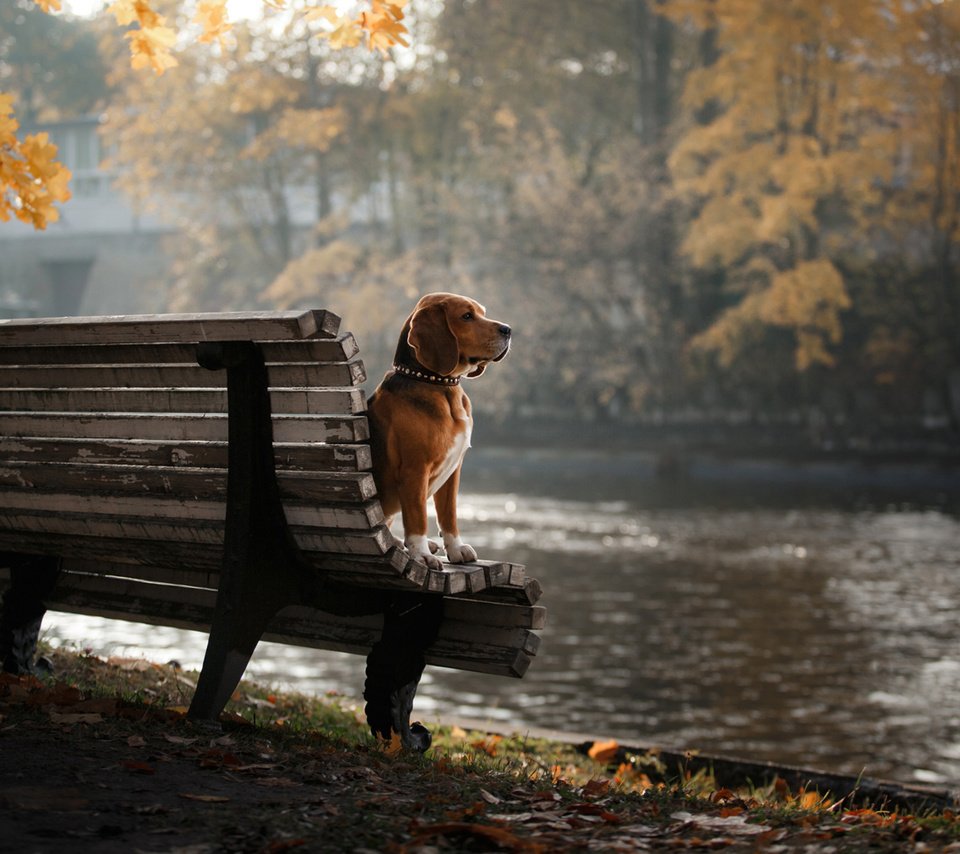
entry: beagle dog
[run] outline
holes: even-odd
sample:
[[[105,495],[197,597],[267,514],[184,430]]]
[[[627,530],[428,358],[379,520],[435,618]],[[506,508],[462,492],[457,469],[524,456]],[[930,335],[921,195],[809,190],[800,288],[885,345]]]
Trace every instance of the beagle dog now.
[[[370,399],[368,407],[375,482],[388,526],[398,512],[402,515],[404,545],[414,558],[437,570],[444,564],[435,555],[440,546],[427,538],[427,499],[433,497],[447,559],[457,564],[477,560],[475,549],[461,541],[457,517],[457,498],[462,460],[470,443],[472,428],[471,404],[461,385],[462,377],[479,377],[490,362],[504,359],[511,343],[511,327],[486,317],[485,307],[470,298],[448,293],[432,293],[421,298],[402,327],[393,364]]]

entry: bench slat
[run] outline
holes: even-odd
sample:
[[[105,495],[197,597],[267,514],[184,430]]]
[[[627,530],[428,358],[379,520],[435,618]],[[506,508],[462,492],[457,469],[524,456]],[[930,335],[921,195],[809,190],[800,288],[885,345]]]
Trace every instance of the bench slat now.
[[[0,365],[98,365],[147,363],[154,364],[196,364],[196,342],[185,343],[149,344],[108,344],[36,346],[0,346]],[[266,363],[313,363],[350,361],[359,353],[359,347],[352,333],[344,333],[333,338],[296,341],[261,342],[260,346]]]
[[[0,412],[0,434],[13,437],[46,437],[123,439],[132,438],[141,439],[219,441],[227,441],[227,416],[221,413],[211,414],[184,413],[172,418],[170,414],[92,412],[84,415],[58,413]],[[272,420],[275,442],[287,443],[322,442],[344,443],[363,442],[369,440],[369,427],[365,416],[339,416],[335,417],[275,415]]]
[[[228,457],[227,442],[96,439],[77,439],[33,437],[15,438],[0,437],[0,458],[7,463],[22,462],[63,463],[109,465],[184,466],[194,468],[226,468]],[[369,445],[323,445],[316,443],[274,443],[275,466],[279,469],[334,471],[367,471],[373,467]]]
[[[63,512],[53,515],[14,509],[0,512],[0,542],[10,543],[9,550],[16,550],[19,533],[59,535],[81,538],[101,538],[105,540],[133,540],[178,543],[222,547],[224,535],[223,523],[204,520],[177,521],[160,519],[148,520],[135,517],[109,516],[92,516]],[[378,555],[386,553],[394,544],[394,540],[385,527],[379,526],[368,530],[356,531],[291,527],[292,536],[302,550],[310,552],[338,552],[347,554]]]
[[[81,513],[88,515],[129,516],[135,518],[224,522],[226,514],[225,501],[153,496],[112,496],[108,504],[102,496],[90,495],[43,493],[32,490],[8,491],[0,491],[0,515],[23,510],[31,512]],[[383,512],[378,501],[373,500],[358,505],[338,506],[284,502],[284,513],[288,524],[304,528],[311,527],[326,529],[335,527],[353,530],[368,530],[383,522]]]
[[[546,609],[541,606],[533,606],[506,601],[494,602],[473,598],[446,596],[444,600],[444,618],[478,626],[514,628],[543,629],[546,624]],[[176,567],[157,567],[72,559],[64,559],[63,572],[80,573],[87,575],[107,576],[174,585],[178,585],[216,590],[219,585],[219,573],[214,570],[195,568],[181,565]],[[314,605],[322,608],[322,597]]]
[[[62,577],[49,601],[50,607],[65,611],[207,631],[213,615],[215,591],[69,574]],[[493,628],[478,632],[476,625],[445,617],[441,624],[437,639],[425,655],[428,664],[509,676],[522,676],[539,646],[539,637],[526,628]],[[377,615],[343,618],[311,608],[291,607],[282,611],[270,625],[263,639],[366,655],[379,638],[383,620]]]
[[[227,371],[212,371],[195,364],[147,365],[94,365],[80,366],[63,364],[56,366],[16,365],[6,367],[0,366],[0,389],[56,389],[161,388],[194,389],[227,388]],[[328,388],[357,386],[366,379],[362,361],[358,359],[351,362],[303,364],[275,364],[267,367],[268,381],[271,388]]]
[[[0,345],[21,346],[47,345],[148,343],[251,340],[260,341],[335,337],[339,329],[340,317],[324,310],[301,312],[231,312],[153,315],[132,315],[73,318],[39,318],[0,320]]]
[[[178,413],[210,413],[225,414],[227,410],[227,389],[164,388],[18,389],[0,388],[0,407],[7,411],[56,412]],[[273,389],[269,394],[273,414],[350,415],[365,411],[366,403],[363,391],[358,388],[348,389]]]
[[[49,492],[94,493],[105,495],[136,495],[179,496],[186,500],[217,498],[226,499],[227,469],[174,467],[112,466],[65,464],[14,463],[8,465],[0,464],[0,489],[20,488],[45,490]],[[373,475],[369,472],[323,472],[313,473],[283,470],[277,473],[281,498],[302,501],[346,503],[368,501],[376,495]]]

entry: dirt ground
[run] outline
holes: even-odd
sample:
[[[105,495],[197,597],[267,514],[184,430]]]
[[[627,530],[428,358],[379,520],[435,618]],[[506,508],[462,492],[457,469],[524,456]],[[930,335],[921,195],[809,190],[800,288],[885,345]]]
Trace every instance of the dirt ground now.
[[[386,851],[390,852],[477,851],[622,851],[686,849],[755,852],[960,851],[960,827],[952,810],[918,817],[829,804],[809,794],[764,801],[720,788],[693,793],[689,787],[627,785],[630,769],[613,772],[599,764],[575,767],[564,747],[523,744],[511,754],[500,738],[454,730],[450,738],[463,748],[437,748],[424,757],[386,751],[357,730],[343,734],[356,720],[293,727],[295,703],[273,697],[251,701],[280,711],[256,725],[229,714],[218,724],[195,724],[143,680],[132,694],[71,685],[58,671],[58,679],[0,676],[0,852],[177,852]],[[90,658],[82,667],[107,670],[112,666]]]

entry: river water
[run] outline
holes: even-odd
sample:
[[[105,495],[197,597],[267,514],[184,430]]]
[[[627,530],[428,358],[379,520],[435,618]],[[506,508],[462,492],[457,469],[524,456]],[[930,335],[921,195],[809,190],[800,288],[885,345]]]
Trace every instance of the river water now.
[[[619,738],[623,743],[699,750],[905,781],[960,784],[960,626],[960,484],[950,472],[701,462],[671,481],[658,478],[644,456],[472,450],[465,470],[461,501],[462,530],[483,557],[520,561],[543,585],[549,620],[540,653],[522,681],[428,667],[414,710],[422,720],[468,717],[514,728],[541,727]],[[108,654],[179,661],[189,668],[202,662],[204,634],[51,613],[44,622],[46,639]],[[247,673],[261,681],[312,693],[336,691],[361,700],[364,661],[353,656],[262,643]]]

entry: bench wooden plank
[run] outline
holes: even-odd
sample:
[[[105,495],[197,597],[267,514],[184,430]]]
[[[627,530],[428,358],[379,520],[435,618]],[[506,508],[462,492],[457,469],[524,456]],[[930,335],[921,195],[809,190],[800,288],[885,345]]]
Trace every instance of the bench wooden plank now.
[[[0,408],[7,411],[58,412],[178,413],[210,413],[225,414],[227,410],[227,389],[168,388],[12,389],[0,388]],[[366,401],[362,389],[275,389],[270,392],[271,409],[274,414],[351,415],[366,411]]]
[[[63,413],[0,412],[0,433],[9,437],[45,437],[122,439],[220,441],[227,441],[227,415],[220,413],[211,414],[183,413],[173,417],[169,414],[92,412],[86,415],[64,417]],[[272,420],[275,443],[308,443],[312,442],[351,443],[368,441],[369,428],[366,416],[307,416],[275,415]]]
[[[0,388],[38,389],[175,388],[226,388],[227,376],[225,371],[212,371],[195,364],[72,365],[66,364],[52,366],[19,365],[0,366]],[[366,378],[361,359],[342,363],[288,364],[267,365],[269,387],[290,388],[320,388],[351,387],[360,385]]]
[[[222,523],[206,520],[172,520],[104,515],[92,516],[74,513],[59,512],[54,515],[11,508],[0,513],[0,532],[7,532],[11,540],[16,540],[19,532],[34,534],[67,535],[82,538],[99,538],[117,541],[125,540],[182,543],[223,547],[224,527]],[[320,529],[292,527],[290,532],[302,550],[309,552],[341,552],[347,554],[382,555],[394,546],[394,540],[385,527],[379,526],[371,529],[361,530]],[[0,539],[8,540],[4,534]]]
[[[126,496],[112,496],[108,503],[99,495],[41,493],[34,490],[6,491],[0,489],[0,516],[22,510],[32,512],[81,513],[87,515],[127,516],[150,519],[177,519],[187,521],[225,521],[226,505],[224,500],[186,499],[175,494],[167,497],[134,495]],[[299,527],[340,528],[352,530],[367,530],[383,523],[383,512],[378,501],[374,501],[344,506],[284,502],[284,513],[288,523]]]
[[[0,365],[107,365],[144,363],[161,364],[195,364],[197,360],[196,342],[189,343],[133,344],[109,345],[105,344],[36,346],[7,346],[0,343]],[[359,353],[359,347],[352,333],[343,333],[335,337],[290,341],[261,342],[261,347],[266,363],[317,363],[350,361]]]
[[[9,490],[16,487],[54,492],[95,493],[103,495],[175,495],[188,499],[226,498],[227,469],[155,466],[114,466],[70,464],[12,463],[0,466],[0,489]],[[371,472],[308,472],[282,469],[277,475],[281,498],[324,503],[364,503],[376,497],[376,488]]]
[[[327,310],[300,312],[233,312],[151,315],[129,315],[76,318],[39,318],[0,320],[0,345],[20,346],[89,344],[94,345],[131,343],[206,342],[245,340],[260,341],[335,337],[339,329],[340,318]]]
[[[18,462],[67,463],[101,465],[181,466],[196,468],[226,468],[228,460],[227,443],[206,441],[173,441],[126,439],[80,439],[33,437],[14,438],[0,437],[0,458],[8,464]],[[322,471],[366,471],[372,469],[372,456],[368,445],[330,445],[315,443],[274,443],[274,462],[278,469]]]
[[[71,574],[62,579],[50,600],[51,607],[64,611],[203,631],[210,625],[215,601],[215,591]],[[540,639],[529,630],[515,627],[490,628],[485,632],[474,624],[444,617],[436,641],[425,653],[428,664],[515,677],[522,676],[539,647]],[[365,655],[379,638],[383,620],[379,615],[343,618],[311,608],[295,607],[284,608],[271,623],[263,639]]]

